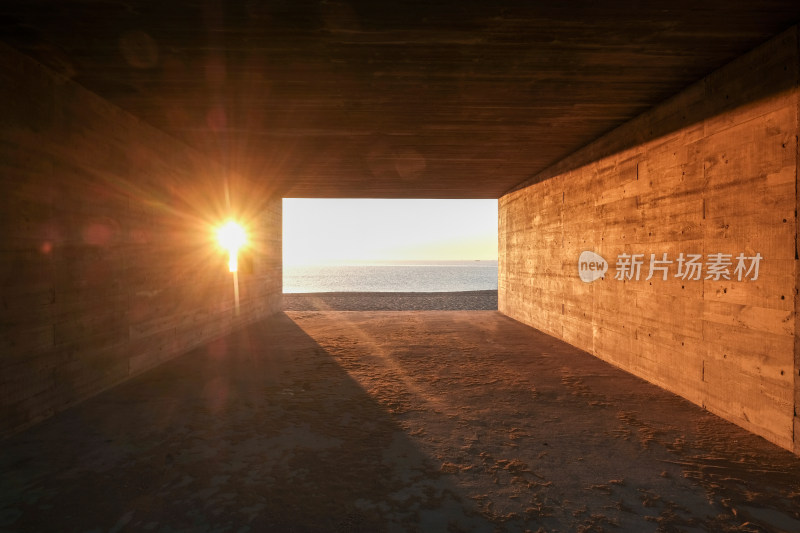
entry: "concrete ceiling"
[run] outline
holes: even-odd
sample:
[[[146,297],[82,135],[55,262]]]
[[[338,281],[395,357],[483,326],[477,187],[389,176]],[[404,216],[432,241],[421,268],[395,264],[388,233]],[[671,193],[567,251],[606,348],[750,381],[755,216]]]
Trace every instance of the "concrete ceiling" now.
[[[104,0],[4,0],[0,5],[0,38],[144,120],[215,157],[234,170],[268,182],[284,197],[339,197],[496,198],[519,183],[800,20],[800,2],[736,0],[601,1],[349,0]]]

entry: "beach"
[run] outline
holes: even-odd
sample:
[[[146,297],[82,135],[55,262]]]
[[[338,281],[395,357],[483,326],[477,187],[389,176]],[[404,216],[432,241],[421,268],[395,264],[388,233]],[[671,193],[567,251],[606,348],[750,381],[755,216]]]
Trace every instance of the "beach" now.
[[[483,290],[481,291],[447,292],[337,292],[315,293],[292,293],[283,295],[284,310],[289,311],[332,310],[339,311],[399,311],[468,310],[497,310],[497,290]]]

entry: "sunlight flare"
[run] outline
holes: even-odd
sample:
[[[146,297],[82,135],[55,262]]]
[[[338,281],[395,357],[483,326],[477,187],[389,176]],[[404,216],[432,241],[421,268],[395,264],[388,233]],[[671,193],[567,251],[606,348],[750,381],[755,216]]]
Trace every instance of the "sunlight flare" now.
[[[217,237],[220,245],[229,252],[229,272],[236,272],[238,269],[238,251],[246,244],[247,240],[246,233],[243,227],[239,224],[233,221],[229,221],[217,230]]]
[[[217,230],[217,239],[220,245],[229,252],[229,270],[233,275],[234,300],[235,304],[235,312],[238,317],[240,312],[239,297],[238,270],[238,251],[247,244],[247,237],[245,229],[239,224],[232,220],[230,220]]]

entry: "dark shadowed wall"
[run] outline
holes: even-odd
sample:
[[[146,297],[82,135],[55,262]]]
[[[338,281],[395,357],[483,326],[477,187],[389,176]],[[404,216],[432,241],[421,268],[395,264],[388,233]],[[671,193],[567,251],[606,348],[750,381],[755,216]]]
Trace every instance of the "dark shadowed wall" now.
[[[499,309],[507,315],[557,337],[682,396],[786,448],[800,451],[795,408],[798,402],[798,364],[795,356],[797,290],[798,37],[796,27],[744,56],[642,116],[612,132],[500,199],[500,246]],[[579,256],[591,250],[609,261],[606,278],[585,284],[579,277]],[[620,254],[644,254],[640,279],[615,279]],[[679,254],[701,254],[704,267],[699,280],[677,278]],[[739,279],[735,271],[737,255],[762,256],[758,279]],[[729,278],[707,279],[710,254],[730,254]],[[672,260],[665,281],[661,270],[648,280],[651,254],[661,259]]]
[[[263,183],[225,174],[225,170],[195,151],[8,47],[0,45],[0,284],[0,434],[15,431],[222,334],[279,310],[281,283],[281,200]],[[214,227],[232,215],[249,226],[251,243],[242,260],[240,314],[234,314],[232,276],[227,270],[227,257],[214,240]]]

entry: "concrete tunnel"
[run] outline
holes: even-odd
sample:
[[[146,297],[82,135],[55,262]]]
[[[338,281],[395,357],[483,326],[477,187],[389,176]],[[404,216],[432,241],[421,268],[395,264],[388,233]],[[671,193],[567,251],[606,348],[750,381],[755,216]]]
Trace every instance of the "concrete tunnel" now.
[[[529,3],[352,1],[328,2],[98,2],[7,1],[0,6],[0,104],[2,333],[0,339],[0,432],[8,444],[76,407],[176,359],[281,314],[281,198],[495,198],[499,200],[498,314],[674,394],[796,456],[800,453],[800,352],[798,346],[798,135],[800,131],[800,6],[795,2],[661,2]],[[254,242],[240,277],[241,309],[234,312],[226,256],[208,242],[211,228],[232,216],[249,224]]]

